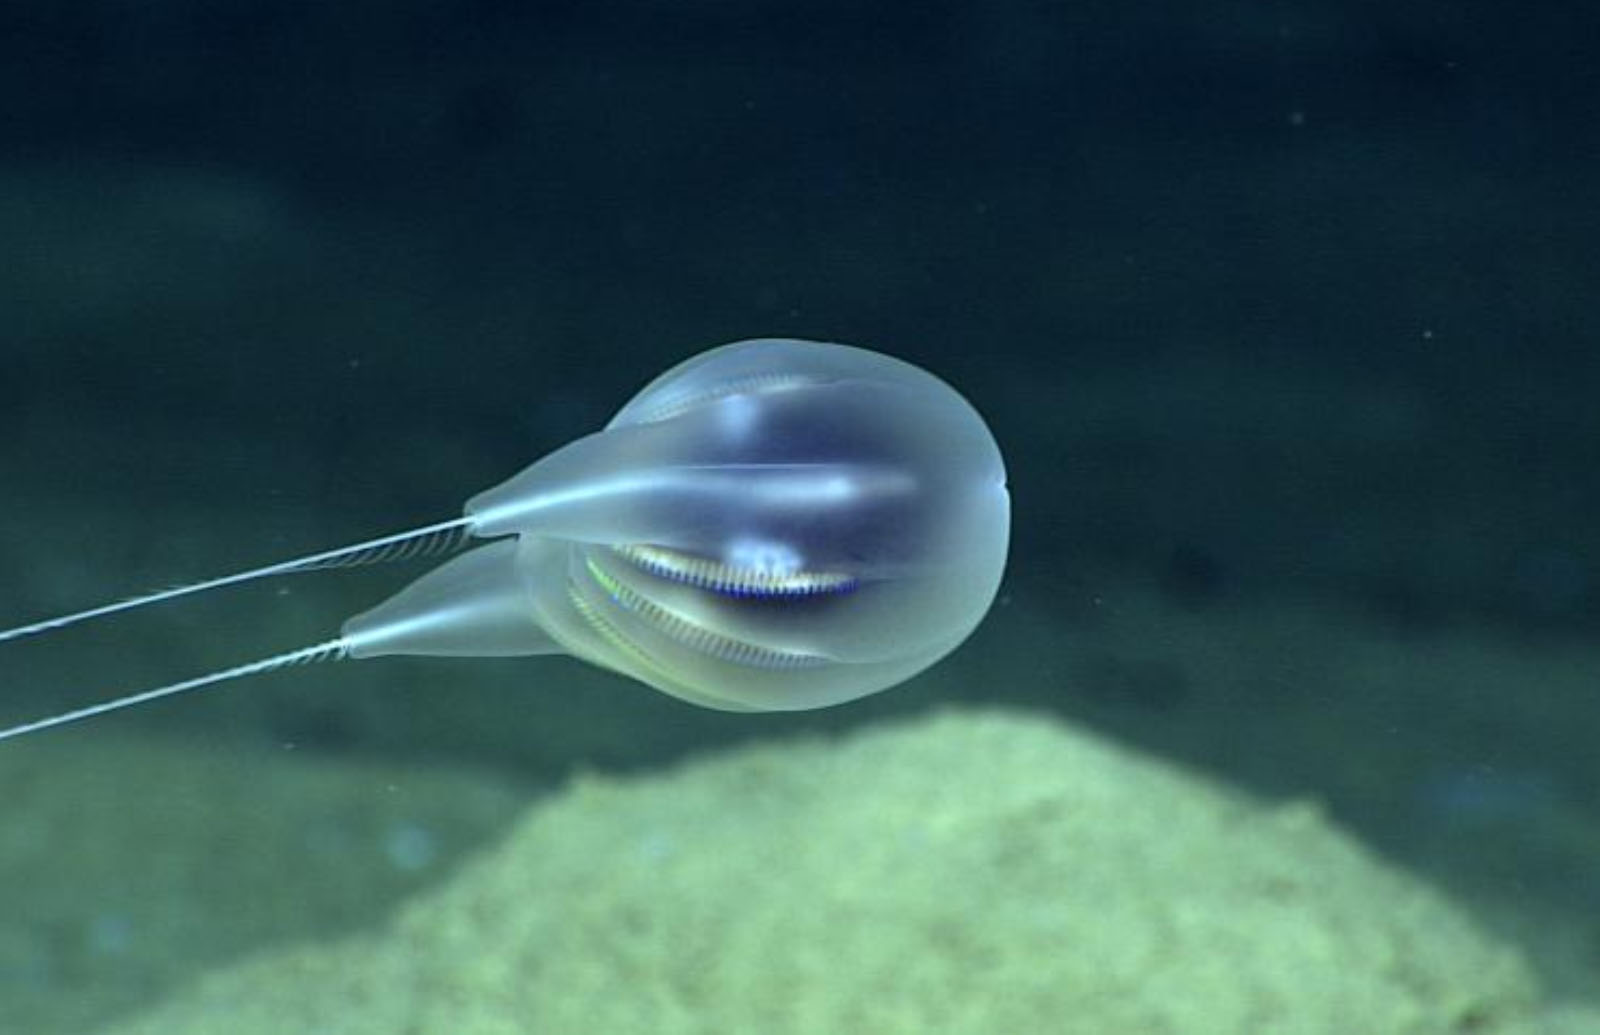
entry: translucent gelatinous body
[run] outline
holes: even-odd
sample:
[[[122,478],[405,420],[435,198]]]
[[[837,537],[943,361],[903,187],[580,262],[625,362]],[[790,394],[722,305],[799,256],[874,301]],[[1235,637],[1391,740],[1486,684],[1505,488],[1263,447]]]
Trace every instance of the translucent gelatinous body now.
[[[1005,564],[1010,504],[1000,452],[980,417],[952,388],[923,370],[884,355],[842,345],[767,339],[735,343],[694,357],[653,381],[602,430],[558,450],[466,505],[475,536],[516,535],[515,551],[500,544],[489,566],[474,551],[426,578],[446,577],[454,565],[479,574],[446,594],[475,615],[467,626],[426,621],[451,606],[434,594],[402,595],[345,626],[353,656],[398,652],[521,653],[565,651],[697,704],[740,711],[809,708],[851,699],[897,684],[936,661],[970,634],[993,600]]]
[[[849,346],[764,338],[711,349],[664,373],[626,404],[605,428],[561,448],[468,502],[463,517],[0,631],[1,642],[259,579],[457,550],[470,537],[494,539],[430,571],[377,607],[347,621],[337,639],[2,729],[0,741],[234,679],[299,664],[393,654],[474,656],[567,653],[707,708],[753,711],[806,709],[846,701],[893,686],[932,664],[969,636],[996,597],[1009,537],[1009,499],[1001,455],[983,420],[961,396],[933,375],[892,357]]]

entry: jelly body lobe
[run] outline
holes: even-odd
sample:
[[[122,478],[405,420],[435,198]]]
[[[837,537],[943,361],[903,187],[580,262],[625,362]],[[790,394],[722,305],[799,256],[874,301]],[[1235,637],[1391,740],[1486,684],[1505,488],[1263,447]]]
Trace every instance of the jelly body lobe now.
[[[568,653],[704,707],[749,711],[804,709],[842,702],[887,688],[923,670],[959,644],[980,622],[997,593],[1008,550],[1009,499],[1000,452],[982,419],[958,393],[929,373],[891,357],[843,345],[763,338],[710,349],[657,377],[598,432],[575,441],[469,501],[463,516],[3,629],[0,643],[267,578],[455,552],[471,537],[495,540],[442,563],[376,606],[349,619],[334,638],[0,729],[2,741],[274,670],[313,663],[401,654],[464,657]]]
[[[625,407],[605,430],[567,446],[468,503],[479,533],[522,535],[517,561],[538,623],[566,650],[700,705],[755,710],[806,708],[848,700],[897,683],[931,664],[966,637],[986,612],[998,587],[1007,549],[1009,504],[999,452],[981,419],[948,385],[909,364],[846,346],[760,340],[716,349],[666,373]]]

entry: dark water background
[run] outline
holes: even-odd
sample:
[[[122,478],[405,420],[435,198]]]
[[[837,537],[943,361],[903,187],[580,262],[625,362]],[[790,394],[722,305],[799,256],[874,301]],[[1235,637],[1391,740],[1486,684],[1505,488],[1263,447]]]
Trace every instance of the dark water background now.
[[[556,662],[389,662],[283,677],[110,720],[168,737],[477,765],[541,785],[577,767],[643,768],[724,742],[858,723],[955,699],[1046,708],[1269,794],[1316,797],[1382,852],[1478,901],[1509,932],[1562,928],[1556,943],[1529,942],[1562,988],[1600,987],[1600,651],[1598,313],[1600,5],[1473,0],[1382,2],[684,2],[0,3],[0,530],[1,624],[452,516],[463,498],[603,421],[648,378],[704,346],[769,334],[848,341],[910,358],[955,383],[989,418],[1010,462],[1016,520],[1009,584],[991,621],[956,659],[909,687],[834,713],[754,718],[706,714]],[[369,571],[204,603],[10,651],[7,721],[312,641],[410,574]]]

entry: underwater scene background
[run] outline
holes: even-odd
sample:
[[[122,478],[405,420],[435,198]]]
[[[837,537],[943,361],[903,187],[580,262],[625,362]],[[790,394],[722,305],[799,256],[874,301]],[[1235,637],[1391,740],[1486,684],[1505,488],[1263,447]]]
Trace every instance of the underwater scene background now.
[[[0,1033],[207,1029],[220,1015],[282,1023],[281,1001],[313,1002],[299,1030],[619,1031],[1333,1031],[1352,1001],[1375,1002],[1367,1032],[1600,1032],[1600,534],[1596,77],[1600,8],[1581,3],[1156,2],[732,0],[34,3],[0,3],[0,627],[453,517],[464,499],[604,422],[661,370],[714,344],[765,335],[849,342],[905,358],[954,384],[985,416],[1007,458],[1015,526],[1002,596],[970,643],[909,684],[839,709],[753,716],[702,711],[565,659],[393,659],[291,670],[0,745]],[[415,564],[295,576],[0,645],[0,727],[321,640],[423,569]],[[547,966],[570,997],[537,1019],[505,998]],[[520,899],[543,911],[495,940],[471,924]],[[877,929],[885,936],[801,960],[781,948]],[[312,991],[330,970],[370,975],[358,991]],[[1270,973],[1271,945],[1324,946]],[[1334,987],[1353,955],[1381,975]]]

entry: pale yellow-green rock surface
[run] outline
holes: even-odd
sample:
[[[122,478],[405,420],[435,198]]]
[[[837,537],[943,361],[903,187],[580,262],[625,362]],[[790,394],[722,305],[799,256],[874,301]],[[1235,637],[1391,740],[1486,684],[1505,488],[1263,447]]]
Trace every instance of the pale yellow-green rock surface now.
[[[504,841],[370,935],[272,953],[209,976],[140,1019],[109,1029],[119,1035],[206,1033],[604,1033],[1037,1033],[1231,1035],[1433,1035],[1535,1031],[1533,984],[1515,953],[1488,940],[1443,899],[1360,849],[1307,805],[1261,805],[1052,721],[1003,714],[959,712],[830,741],[750,748],[645,780],[588,779],[531,810]]]

